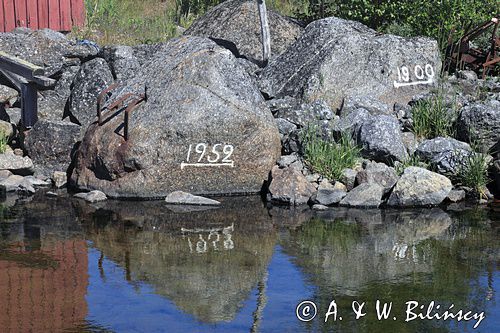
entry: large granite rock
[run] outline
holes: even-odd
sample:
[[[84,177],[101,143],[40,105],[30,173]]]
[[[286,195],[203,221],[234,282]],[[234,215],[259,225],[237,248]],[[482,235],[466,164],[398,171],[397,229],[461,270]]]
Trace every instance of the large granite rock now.
[[[316,21],[307,26],[303,34],[279,57],[273,60],[263,71],[259,82],[263,92],[272,97],[290,96],[310,101],[323,99],[333,108],[340,108],[344,99],[351,97],[369,96],[391,106],[395,103],[405,104],[416,94],[427,91],[435,84],[437,76],[440,72],[441,64],[437,41],[425,38],[406,38],[380,34],[357,22],[331,17]]]
[[[429,163],[438,173],[451,176],[456,175],[461,171],[460,169],[466,164],[468,159],[473,152],[470,146],[466,143],[450,138],[440,137],[423,141],[417,148],[415,152],[418,157],[422,160]]]
[[[168,193],[178,190],[195,194],[238,194],[259,192],[267,179],[269,171],[280,156],[280,138],[272,116],[261,95],[246,72],[238,65],[234,56],[229,50],[220,47],[211,40],[198,37],[185,37],[169,41],[155,54],[152,60],[121,88],[114,89],[107,105],[131,91],[137,93],[147,92],[147,100],[131,113],[129,124],[129,140],[125,141],[123,134],[123,114],[108,113],[104,115],[104,123],[101,127],[94,123],[89,126],[79,150],[76,168],[72,176],[72,182],[82,189],[98,189],[113,197],[129,197],[152,198],[165,197]]]
[[[438,205],[444,201],[452,189],[452,184],[450,180],[444,176],[419,167],[407,167],[397,183],[390,196],[388,201],[388,205],[405,207],[412,206],[425,206]]]
[[[113,83],[113,76],[109,67],[105,60],[101,58],[96,58],[82,65],[74,80],[74,82],[70,97],[68,102],[71,115],[82,127],[82,133],[84,133],[89,124],[96,118],[97,99],[101,92]]]
[[[239,54],[251,60],[258,62],[262,62],[262,46],[261,39],[260,20],[256,2],[252,0],[230,0],[224,2],[213,8],[204,15],[196,20],[184,34],[187,35],[193,35],[213,38],[231,42],[235,45]],[[270,29],[271,43],[271,51],[273,55],[280,55],[296,40],[301,33],[303,29],[297,22],[282,16],[272,10],[268,10],[268,20]]]
[[[25,148],[28,154],[33,160],[35,164],[35,169],[36,173],[49,177],[53,175],[54,171],[66,171],[70,166],[72,159],[71,154],[78,140],[81,127],[75,124],[63,121],[59,121],[39,120],[26,135],[24,142]]]
[[[303,176],[301,172],[291,167],[281,169],[277,166],[273,166],[271,174],[271,182],[269,188],[269,194],[271,201],[275,203],[295,206],[300,205],[307,204],[312,195],[316,192],[315,187],[309,183],[307,179]]]
[[[409,157],[408,156],[402,137],[399,123],[395,117],[380,115],[382,116],[373,116],[367,121],[363,122],[359,131],[358,138],[358,143],[361,147],[363,156],[378,162],[383,162],[391,165],[396,161],[402,161]]]
[[[460,114],[457,125],[459,138],[464,141],[469,142],[475,142],[479,144],[484,148],[485,152],[490,151],[494,152],[499,151],[500,145],[500,100],[490,100],[484,103],[477,103],[464,107]]]

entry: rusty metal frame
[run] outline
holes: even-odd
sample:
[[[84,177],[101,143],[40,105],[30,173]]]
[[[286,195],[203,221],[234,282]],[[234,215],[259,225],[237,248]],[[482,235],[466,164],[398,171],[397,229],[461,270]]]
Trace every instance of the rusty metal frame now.
[[[127,93],[121,96],[110,105],[105,108],[110,111],[117,109],[122,109],[125,105],[127,100],[128,100],[132,97],[136,97],[128,103],[124,112],[124,138],[127,142],[129,138],[129,125],[130,113],[137,108],[140,103],[147,100],[147,93],[145,88],[145,92],[141,94],[131,93]],[[102,91],[99,95],[97,101],[97,110],[98,126],[101,126],[103,124],[102,117],[103,106],[103,101],[107,94],[117,87],[119,83],[114,83]]]
[[[489,71],[496,63],[500,62],[500,57],[497,53],[497,49],[500,48],[500,38],[497,34],[500,21],[500,15],[497,15],[490,20],[472,29],[468,28],[466,32],[455,44],[452,39],[453,30],[450,34],[448,41],[448,50],[446,58],[446,65],[450,70],[454,64],[455,69],[460,68],[464,68],[466,65],[476,71],[482,70],[483,79],[485,78]],[[494,27],[491,37],[491,47],[487,50],[483,50],[470,47],[469,43],[485,32],[493,26]]]

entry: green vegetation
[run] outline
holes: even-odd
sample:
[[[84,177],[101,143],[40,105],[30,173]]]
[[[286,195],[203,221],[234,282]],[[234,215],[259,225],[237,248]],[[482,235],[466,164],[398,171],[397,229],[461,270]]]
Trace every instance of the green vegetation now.
[[[415,0],[411,1],[403,0],[332,0],[328,1],[320,0],[309,0],[298,4],[297,3],[295,13],[300,17],[309,21],[330,16],[334,16],[359,21],[378,31],[393,33],[405,36],[426,36],[434,38],[439,42],[442,51],[445,48],[450,31],[454,30],[454,35],[456,39],[460,37],[470,24],[474,25],[491,19],[498,11],[498,0]]]
[[[141,1],[125,0],[85,0],[86,12],[86,26],[73,32],[77,38],[93,40],[102,45],[111,44],[123,44],[132,45],[144,43],[153,43],[165,41],[177,35],[177,25],[183,26],[189,24],[188,20],[193,16],[190,13],[191,7],[181,1],[167,0],[145,0]],[[183,14],[183,10],[187,10],[187,14]]]
[[[422,138],[431,139],[440,136],[445,137],[454,135],[455,131],[454,125],[455,111],[449,109],[444,100],[444,94],[439,90],[433,97],[423,100],[417,102],[412,109],[413,119],[413,127],[412,129],[415,136]]]
[[[335,180],[340,178],[344,169],[353,167],[358,161],[360,157],[360,149],[349,135],[345,134],[336,142],[327,141],[317,135],[319,129],[315,126],[309,126],[303,130],[302,141],[303,139],[304,154],[306,161],[314,171],[332,180]]]
[[[4,132],[3,130],[0,130],[0,153],[4,154],[8,146],[8,137]]]
[[[394,164],[395,170],[396,172],[399,176],[403,174],[404,170],[408,167],[414,166],[417,167],[428,169],[429,165],[421,160],[416,154],[413,154],[406,159],[401,162],[397,162]]]
[[[458,179],[461,184],[465,186],[473,189],[479,198],[485,198],[485,190],[487,185],[490,181],[488,176],[488,172],[489,162],[488,155],[483,153],[472,153],[467,157],[465,164],[461,166],[458,175]]]

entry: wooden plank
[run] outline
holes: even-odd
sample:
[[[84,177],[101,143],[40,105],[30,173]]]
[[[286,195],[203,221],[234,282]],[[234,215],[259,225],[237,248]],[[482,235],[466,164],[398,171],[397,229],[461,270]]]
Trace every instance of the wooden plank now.
[[[0,3],[0,32],[5,32],[4,15],[3,2],[5,1],[1,0]]]
[[[3,0],[4,8],[5,27],[5,31],[8,32],[12,30],[16,27],[15,11],[14,0]]]
[[[14,3],[15,7],[15,11],[16,27],[27,27],[27,15],[26,4],[26,0],[15,0]]]
[[[22,76],[28,80],[32,80],[34,76],[44,76],[44,70],[43,68],[30,63],[24,60],[10,55],[0,50],[0,69],[6,70],[18,75]]]
[[[49,0],[49,9],[48,14],[49,24],[49,28],[55,30],[59,31],[61,26],[60,25],[60,13],[59,0]]]
[[[35,30],[39,28],[38,21],[38,9],[37,0],[26,0],[27,12],[27,17],[28,23],[27,21],[27,26],[32,29]]]
[[[63,31],[71,31],[72,27],[71,14],[71,5],[70,0],[60,0],[60,4],[59,2],[60,8],[60,30]]]
[[[84,0],[71,0],[71,14],[73,26],[77,26],[80,27],[84,26],[85,22],[85,11]]]
[[[49,5],[48,0],[38,0],[38,24],[40,29],[47,28],[49,27]]]

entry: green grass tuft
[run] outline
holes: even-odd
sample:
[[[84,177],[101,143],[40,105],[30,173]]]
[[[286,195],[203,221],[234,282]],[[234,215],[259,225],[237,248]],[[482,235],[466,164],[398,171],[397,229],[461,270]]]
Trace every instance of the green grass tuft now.
[[[443,92],[437,92],[434,96],[428,99],[419,101],[416,103],[412,109],[413,121],[412,130],[415,135],[420,138],[432,139],[441,136],[441,137],[454,136],[455,132],[454,121],[455,121],[453,111],[449,110],[448,109],[444,100]]]
[[[490,181],[488,174],[489,162],[488,155],[483,153],[472,153],[466,160],[464,164],[460,169],[458,175],[458,179],[461,184],[467,187],[472,188],[477,195],[481,198],[485,198],[486,187]]]
[[[309,126],[304,129],[302,138],[304,150],[304,154],[306,161],[312,170],[331,180],[338,180],[341,176],[344,169],[354,167],[361,157],[360,153],[360,149],[349,135],[343,134],[337,142],[332,142],[324,140],[318,134],[318,128],[315,126]]]
[[[8,145],[8,136],[3,132],[5,131],[0,130],[0,153],[4,154],[7,149]]]

